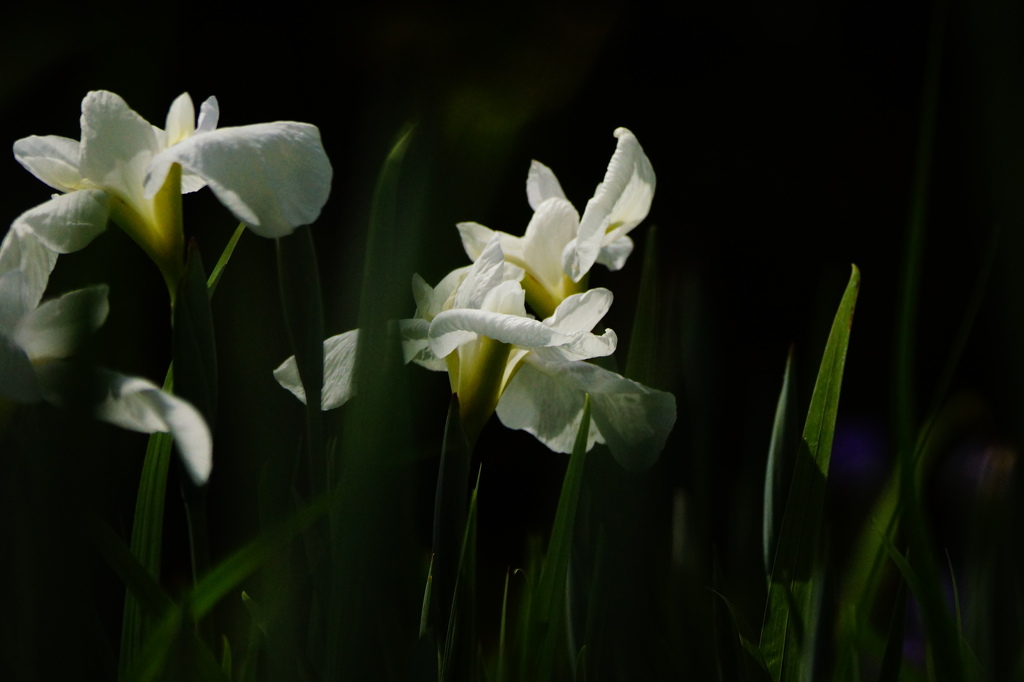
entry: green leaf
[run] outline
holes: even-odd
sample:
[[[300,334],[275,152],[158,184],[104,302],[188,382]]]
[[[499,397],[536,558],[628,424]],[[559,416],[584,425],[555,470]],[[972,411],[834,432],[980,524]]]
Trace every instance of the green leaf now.
[[[815,566],[824,508],[824,498],[840,392],[853,315],[860,282],[860,274],[855,265],[833,323],[813,392],[796,461],[769,586],[768,602],[760,642],[763,657],[773,680],[791,682],[801,679],[801,666],[808,637],[807,629],[814,623]]]
[[[295,679],[301,682],[308,682],[314,678],[310,666],[302,649],[294,640],[290,632],[285,628],[281,627],[275,628],[280,623],[274,623],[261,606],[257,603],[246,593],[242,592],[241,598],[246,609],[252,619],[253,623],[262,635],[265,642],[268,656],[272,658],[277,670],[284,671],[289,675],[289,679]]]
[[[907,607],[907,582],[900,578],[893,603],[887,636],[878,677],[878,682],[898,682],[900,670],[902,663],[902,656],[905,639],[905,627]],[[859,655],[860,651],[854,651],[854,655]]]
[[[232,652],[229,641],[226,635],[222,635],[222,648],[221,669],[225,676],[230,680],[232,677],[233,669]]]
[[[421,637],[427,632],[429,621],[429,616],[431,605],[431,595],[433,579],[433,572],[434,558],[432,555],[428,570],[428,572],[425,584],[420,617],[419,634]]]
[[[458,565],[455,558],[459,556],[465,540],[465,531],[467,527],[467,511],[466,490],[468,486],[471,456],[471,451],[463,430],[459,410],[458,396],[453,394],[450,399],[449,411],[446,423],[435,497],[433,524],[433,549],[432,570],[435,594],[442,620],[442,626],[453,606],[455,588],[458,578]],[[446,627],[438,627],[440,635],[445,637]]]
[[[174,603],[140,562],[106,524],[94,517],[90,520],[88,529],[93,546],[126,585],[129,593],[136,601],[147,618],[157,618],[174,607]]]
[[[438,649],[434,631],[429,627],[430,619],[433,577],[433,568],[434,560],[432,556],[425,583],[420,618],[419,633],[412,657],[412,670],[411,679],[420,682],[437,682],[440,674],[440,653]]]
[[[769,449],[765,480],[763,516],[763,554],[766,576],[770,574],[775,556],[785,508],[788,488],[791,481],[794,456],[798,449],[798,411],[795,390],[795,383],[792,379],[793,351],[790,347],[786,362],[782,386],[777,404]]]
[[[659,311],[658,269],[656,227],[652,225],[646,230],[646,243],[639,295],[637,301],[624,376],[649,386],[656,386],[663,375],[658,368],[657,342],[662,321]]]
[[[245,223],[240,223],[226,245],[207,281],[208,296],[212,299],[218,285],[224,269],[227,265],[240,238],[246,227]]]
[[[563,484],[545,559],[535,593],[532,598],[531,619],[532,623],[529,646],[537,646],[538,650],[533,660],[535,671],[534,679],[543,680],[550,679],[555,672],[557,650],[560,645],[565,646],[565,611],[566,585],[576,516],[587,456],[587,441],[591,416],[590,396],[586,395],[582,418]],[[568,652],[574,659],[577,652]]]
[[[175,393],[195,406],[203,415],[212,431],[215,422],[217,401],[217,368],[216,349],[206,276],[198,250],[193,242],[190,246],[186,271],[178,292],[174,309],[173,340],[175,382]]]
[[[237,588],[246,579],[273,557],[284,550],[295,537],[327,512],[331,501],[327,496],[321,496],[294,514],[288,519],[268,529],[248,544],[220,563],[200,579],[186,599],[194,620],[201,620],[222,599]]]
[[[162,544],[163,516],[168,474],[173,439],[169,433],[157,432],[150,436],[145,454],[136,503],[131,544],[131,551],[143,569],[155,582],[159,582]],[[130,589],[126,595],[123,615],[119,667],[119,678],[126,679],[127,672],[134,669],[142,650],[144,636],[148,626],[148,620],[134,594]],[[171,390],[173,386],[173,366],[168,372],[164,384],[164,390]]]
[[[729,617],[729,624],[734,640],[735,645],[729,653],[722,651],[718,653],[719,660],[726,659],[736,660],[742,675],[740,679],[766,682],[771,679],[758,646],[754,643],[749,626],[741,614],[730,601],[721,592],[715,591],[714,593],[725,607]]]
[[[507,570],[503,593],[501,617],[498,645],[497,667],[496,682],[507,682],[509,674],[506,656],[507,627],[507,610],[509,578],[509,573]]]
[[[446,638],[442,656],[440,677],[442,681],[467,679],[473,666],[476,655],[476,538],[477,508],[480,471],[470,498],[459,559],[457,576],[450,608]]]
[[[316,495],[323,494],[329,487],[324,440],[322,406],[322,393],[324,370],[323,341],[325,337],[324,330],[321,290],[315,251],[309,226],[298,227],[291,235],[276,240],[278,273],[281,299],[287,331],[297,368],[306,396],[306,412],[311,491]]]

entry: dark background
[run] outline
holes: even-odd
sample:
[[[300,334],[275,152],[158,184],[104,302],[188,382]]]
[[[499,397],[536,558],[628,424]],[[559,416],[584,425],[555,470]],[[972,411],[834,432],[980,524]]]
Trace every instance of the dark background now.
[[[467,219],[520,235],[530,217],[523,181],[532,158],[548,164],[580,211],[604,174],[618,125],[631,128],[643,145],[659,177],[652,212],[633,234],[638,250],[621,273],[596,268],[590,284],[613,288],[617,301],[608,319],[626,350],[648,226],[657,225],[664,326],[662,385],[679,399],[678,425],[655,472],[661,492],[651,500],[650,542],[668,554],[667,527],[674,496],[700,517],[702,551],[715,544],[735,582],[758,585],[761,485],[774,405],[788,348],[795,345],[799,395],[807,401],[831,318],[854,262],[863,276],[844,386],[835,464],[850,477],[833,498],[856,509],[869,499],[891,457],[892,348],[916,165],[932,6],[924,2],[813,3],[796,1],[747,3],[601,4],[586,8],[538,3],[465,11],[405,3],[377,9],[315,11],[303,2],[283,3],[263,13],[250,6],[138,10],[136,3],[60,6],[19,3],[0,16],[0,125],[9,143],[33,133],[77,137],[80,100],[91,89],[111,89],[157,126],[175,95],[218,96],[223,126],[292,119],[318,124],[335,173],[331,198],[314,228],[329,335],[354,327],[373,183],[400,125],[416,121],[410,172],[416,179],[419,234],[414,243],[394,245],[430,283],[466,262],[454,224]],[[996,229],[1000,235],[986,296],[950,394],[977,409],[953,439],[1018,448],[1024,399],[1023,326],[1020,319],[1024,152],[1024,7],[1008,2],[950,4],[943,33],[915,355],[918,418],[927,406]],[[278,298],[273,243],[246,233],[213,301],[220,356],[221,397],[210,508],[214,546],[229,551],[257,533],[254,495],[261,458],[274,449],[296,448],[303,418],[298,404],[274,384],[270,371],[289,354]],[[86,251],[62,259],[51,283],[54,294],[97,281],[111,284],[111,315],[86,352],[108,367],[160,381],[170,356],[166,295],[158,272],[129,239],[113,227]],[[95,504],[111,519],[130,517],[145,438],[100,425],[82,427],[102,445],[37,463],[28,474],[8,462],[3,472],[8,512],[34,520],[26,552],[42,553],[47,531],[80,502]],[[482,436],[481,544],[496,575],[522,559],[525,536],[547,528],[565,463],[524,434],[509,433],[494,419]],[[409,367],[422,438],[424,537],[447,397],[446,378]],[[185,199],[186,229],[212,265],[235,225],[208,191]],[[50,191],[10,158],[0,165],[0,223],[45,200]],[[755,623],[760,616],[756,587],[740,597]],[[54,483],[61,492],[33,493]]]

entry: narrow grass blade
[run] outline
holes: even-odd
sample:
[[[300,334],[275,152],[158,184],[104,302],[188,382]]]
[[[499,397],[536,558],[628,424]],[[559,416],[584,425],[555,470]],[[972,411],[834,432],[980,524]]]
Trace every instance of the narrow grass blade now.
[[[148,618],[158,618],[174,606],[173,602],[145,568],[116,535],[99,518],[92,518],[89,523],[90,538],[94,547],[125,584],[128,590]]]
[[[233,667],[232,652],[229,640],[225,634],[222,638],[222,646],[221,669],[224,674],[229,680],[232,679],[233,673]]]
[[[853,315],[860,282],[860,274],[855,265],[833,323],[813,392],[794,471],[771,577],[765,619],[761,632],[760,647],[772,680],[792,682],[802,679],[800,665],[803,658],[802,648],[807,638],[806,628],[813,623],[815,565],[824,507],[824,498],[840,392]]]
[[[288,679],[293,679],[302,682],[310,682],[314,677],[309,664],[301,648],[287,632],[274,629],[274,623],[262,607],[243,591],[242,600],[244,605],[255,626],[261,633],[265,642],[268,655],[273,660],[272,665],[282,674],[288,675]]]
[[[239,223],[239,224],[232,236],[229,240],[211,273],[207,282],[208,296],[212,299],[224,270],[227,265],[240,238],[246,227],[245,223]]]
[[[792,380],[793,351],[790,347],[786,362],[782,386],[777,404],[769,450],[765,478],[763,514],[763,557],[766,576],[771,574],[786,504],[788,488],[792,478],[793,461],[798,448],[798,411],[795,390],[796,381]]]
[[[929,193],[931,181],[932,161],[936,132],[942,54],[947,2],[937,2],[932,5],[932,12],[923,96],[921,103],[914,173],[908,219],[908,229],[896,320],[894,381],[893,390],[893,410],[898,452],[909,453],[913,446],[913,435],[916,425],[915,367],[917,310],[920,286]]]
[[[288,519],[264,531],[261,535],[220,563],[198,581],[197,585],[187,597],[192,617],[197,621],[203,618],[216,604],[274,556],[283,551],[294,538],[328,511],[330,503],[329,497],[320,497],[301,509]]]
[[[193,243],[190,247],[186,272],[179,289],[174,310],[173,343],[175,382],[175,393],[193,404],[203,415],[212,431],[215,422],[217,398],[217,367],[216,350],[206,274],[197,248]]]
[[[324,446],[323,418],[321,409],[324,368],[323,344],[324,330],[321,288],[315,251],[309,226],[302,226],[292,234],[276,240],[278,274],[281,300],[288,335],[306,397],[307,442],[310,472],[310,488],[315,496],[328,491],[327,468]]]
[[[555,674],[558,646],[565,646],[565,614],[566,585],[577,510],[587,455],[587,438],[589,433],[591,408],[589,394],[585,400],[583,415],[561,491],[548,548],[535,593],[532,598],[532,628],[530,646],[536,646],[538,650],[533,662],[536,667],[533,679],[542,680],[551,679]],[[575,658],[577,652],[568,652],[569,656]]]
[[[162,544],[163,518],[169,465],[173,440],[170,434],[158,432],[150,435],[145,455],[136,504],[131,544],[131,551],[147,574],[155,581],[159,582]],[[129,590],[126,595],[123,615],[119,667],[119,678],[124,679],[129,670],[134,669],[142,649],[147,620],[134,594]],[[164,384],[165,390],[169,390],[173,383],[173,373],[170,369]]]
[[[475,621],[476,599],[476,536],[477,508],[480,472],[470,498],[459,560],[457,576],[449,614],[447,631],[442,659],[440,680],[444,681],[469,679],[472,669],[476,664],[476,626]]]
[[[978,271],[970,299],[933,391],[928,416],[919,430],[913,454],[903,453],[903,461],[897,461],[895,469],[870,513],[871,523],[867,525],[856,542],[850,569],[844,581],[842,601],[852,616],[841,620],[839,638],[844,641],[862,641],[862,635],[868,627],[868,616],[884,576],[888,555],[884,548],[884,542],[895,543],[903,504],[900,491],[904,471],[911,466],[913,481],[918,485],[927,478],[937,453],[932,441],[944,441],[941,427],[936,434],[936,426],[943,422],[942,413],[949,389],[986,292],[999,242],[999,229],[994,229],[990,240],[986,258]]]
[[[423,147],[410,145],[410,127],[402,129],[381,167],[371,209],[359,300],[358,339],[355,381],[358,396],[342,409],[338,454],[329,461],[338,475],[339,504],[330,513],[331,579],[327,601],[323,677],[327,679],[378,679],[386,676],[384,665],[407,659],[415,645],[419,603],[406,597],[417,590],[418,579],[406,569],[417,562],[415,493],[419,458],[425,450],[413,440],[410,391],[395,320],[407,317],[411,303],[409,285],[424,217],[425,184],[430,181],[430,166]],[[441,565],[436,562],[431,603],[440,603]]]
[[[432,557],[425,582],[418,637],[412,656],[410,678],[416,682],[437,682],[440,674],[440,656],[434,631],[430,626],[430,615],[432,607],[433,557]]]
[[[659,313],[657,239],[657,226],[649,226],[646,231],[646,242],[639,294],[637,301],[624,376],[652,387],[658,383],[661,376],[658,370],[658,356],[657,349],[660,324],[662,319]]]
[[[878,676],[878,682],[898,682],[901,667],[905,636],[905,628],[907,608],[907,588],[906,581],[901,579],[898,585],[892,609],[886,641]]]
[[[467,508],[466,495],[469,479],[471,453],[462,428],[457,395],[451,395],[436,488],[433,523],[433,568],[435,596],[441,618],[438,629],[440,637],[447,636],[444,624],[453,607],[455,586],[458,580],[458,566],[456,562],[464,542],[464,535],[467,524]]]
[[[500,628],[499,632],[497,661],[496,682],[507,682],[509,676],[508,663],[506,657],[507,627],[507,611],[508,597],[509,573],[507,570],[503,593]]]

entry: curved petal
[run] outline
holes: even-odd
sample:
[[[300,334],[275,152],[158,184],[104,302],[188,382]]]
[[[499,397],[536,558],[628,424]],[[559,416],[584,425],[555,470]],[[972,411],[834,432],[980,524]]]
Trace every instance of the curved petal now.
[[[41,299],[57,259],[57,253],[45,247],[33,233],[21,227],[12,226],[0,244],[0,278],[17,271],[21,279],[19,283],[19,298],[23,301],[26,311],[35,308]],[[1,299],[5,294],[0,294]]]
[[[44,247],[57,253],[68,253],[81,250],[106,228],[109,216],[109,196],[105,191],[89,189],[57,196],[17,217],[11,228],[29,231],[35,235]]]
[[[38,402],[43,396],[34,368],[27,354],[14,340],[0,333],[0,396],[22,403]]]
[[[581,331],[590,332],[610,309],[614,297],[610,290],[603,288],[595,288],[579,294],[574,294],[567,297],[560,303],[553,315],[543,322],[550,327],[566,333]]]
[[[83,179],[79,168],[80,146],[79,141],[59,136],[30,136],[19,140],[14,143],[13,149],[16,160],[31,173],[49,186],[62,192],[70,192],[80,187]]]
[[[323,388],[321,398],[321,409],[325,411],[339,407],[349,400],[355,394],[354,377],[356,351],[358,340],[358,330],[351,330],[342,334],[328,338],[323,342],[324,364]],[[274,371],[274,376],[280,385],[289,391],[305,404],[307,399],[300,378],[294,356],[291,356]]]
[[[168,432],[173,436],[177,449],[190,476],[196,485],[202,485],[207,481],[212,467],[212,438],[208,427],[202,416],[190,403],[164,391],[145,379],[130,377],[107,370],[102,370],[101,377],[106,386],[106,397],[96,408],[96,417],[126,429],[145,433]]]
[[[261,236],[275,238],[289,234],[297,227],[315,222],[329,195],[332,170],[322,145],[319,130],[313,125],[291,122],[276,122],[246,126],[223,128],[190,137],[162,152],[154,158],[145,178],[145,196],[153,197],[162,185],[172,164],[179,163],[185,170],[204,178],[219,200],[240,220]]]
[[[619,141],[603,180],[588,203],[580,223],[579,235],[575,243],[563,253],[563,269],[576,283],[590,270],[597,258],[608,231],[617,230],[615,238],[623,236],[645,218],[650,208],[655,188],[655,175],[651,165],[634,135],[625,128],[619,128],[614,132]]]
[[[585,360],[598,357],[605,357],[613,354],[617,346],[617,335],[612,329],[606,329],[603,334],[599,335],[583,332],[572,333],[570,342],[559,346],[533,349],[533,352],[548,361],[555,362],[567,362]]]
[[[102,325],[109,311],[108,298],[108,286],[97,285],[67,293],[57,298],[47,301],[24,316],[15,331],[14,339],[34,362],[65,357],[73,354],[84,338]]]
[[[621,269],[632,252],[634,248],[634,242],[629,236],[623,236],[602,247],[597,258],[597,262],[605,266],[612,271],[616,271]]]
[[[80,171],[94,185],[116,194],[145,215],[146,199],[143,195],[143,182],[149,162],[163,147],[158,130],[129,107],[119,95],[105,91],[94,91],[87,94],[82,104]]]
[[[480,308],[489,291],[504,281],[504,254],[500,244],[501,240],[498,236],[494,236],[468,271],[455,293],[453,304],[453,308]]]
[[[539,321],[530,318],[475,309],[452,309],[438,314],[431,323],[429,332],[431,349],[437,357],[445,357],[460,345],[473,339],[477,334],[500,342],[531,348],[568,345],[575,340],[575,335],[567,335],[555,330]]]
[[[567,199],[553,171],[545,165],[533,159],[528,173],[527,184],[527,196],[530,206],[536,211],[545,200],[552,198]]]

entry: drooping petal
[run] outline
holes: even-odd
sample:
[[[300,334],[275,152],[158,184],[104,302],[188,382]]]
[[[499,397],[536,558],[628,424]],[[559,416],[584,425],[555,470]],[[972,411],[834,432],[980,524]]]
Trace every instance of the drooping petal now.
[[[16,160],[31,173],[49,186],[62,192],[70,192],[81,187],[83,178],[79,168],[80,145],[78,141],[60,136],[31,136],[15,141],[13,149]]]
[[[592,395],[592,416],[614,457],[626,469],[632,471],[642,471],[650,467],[658,458],[675,423],[676,417],[675,397],[670,393],[655,390],[588,363],[579,363],[578,370],[584,390]]]
[[[18,293],[25,311],[37,306],[47,286],[49,276],[55,265],[57,258],[57,253],[47,248],[29,231],[22,227],[12,226],[0,244],[0,277],[15,272],[19,273]],[[13,329],[13,324],[6,328]],[[1,299],[5,294],[0,294]]]
[[[36,236],[43,246],[56,253],[68,253],[81,250],[106,228],[109,216],[109,195],[101,190],[81,190],[58,196],[23,213],[15,219],[11,229],[27,230]]]
[[[358,340],[358,330],[353,330],[328,338],[323,342],[324,364],[324,374],[321,398],[321,409],[325,411],[339,407],[349,400],[355,393],[354,383],[356,352]],[[306,398],[304,387],[301,382],[294,355],[283,362],[273,373],[275,378],[281,386],[288,390],[305,404]]]
[[[72,354],[86,337],[102,325],[109,311],[108,298],[108,286],[97,285],[67,293],[55,299],[48,300],[24,316],[15,331],[14,338],[33,362],[66,357]]]
[[[319,130],[313,125],[291,122],[276,122],[238,127],[223,128],[192,136],[165,150],[154,158],[145,178],[146,196],[152,197],[161,187],[172,164],[178,163],[187,171],[204,178],[219,200],[240,220],[261,236],[275,238],[290,234],[296,227],[314,222],[327,201],[333,171],[322,146]]]
[[[496,412],[502,423],[508,428],[528,431],[554,452],[571,453],[581,420],[584,403],[584,395],[576,382],[564,380],[559,371],[546,371],[548,367],[560,366],[524,361],[515,376],[507,385],[497,405]],[[592,424],[588,434],[587,449],[591,448],[595,443],[604,441],[596,424]]]
[[[117,195],[146,217],[148,202],[143,194],[143,183],[150,160],[164,147],[157,129],[130,108],[120,96],[106,91],[94,91],[87,94],[82,104],[81,127],[82,131],[80,169],[82,173],[92,184]]]
[[[631,253],[634,249],[634,242],[629,236],[623,236],[602,247],[597,258],[597,262],[605,266],[612,271],[616,271],[622,268]]]
[[[126,429],[145,433],[166,432],[171,434],[187,471],[196,485],[202,485],[207,481],[212,467],[212,438],[208,427],[202,416],[190,403],[164,391],[145,379],[126,376],[103,369],[101,378],[106,388],[106,397],[96,408],[96,417]]]
[[[648,215],[655,188],[655,175],[651,165],[634,135],[624,127],[615,131],[618,143],[603,180],[588,203],[581,220],[578,237],[562,254],[564,271],[574,281],[579,282],[596,261],[607,234],[613,231],[612,239],[621,238]]]
[[[534,159],[528,172],[527,185],[527,195],[530,206],[536,211],[545,200],[552,198],[567,199],[552,169]]]
[[[0,333],[0,396],[21,403],[30,403],[37,402],[42,399],[42,392],[32,363],[25,351],[11,338],[4,334]]]
[[[671,394],[649,388],[592,364],[583,362],[552,363],[539,361],[537,354],[531,354],[506,388],[497,408],[498,416],[506,427],[527,430],[556,452],[570,452],[579,423],[585,394],[590,394],[592,403],[593,434],[588,446],[596,442],[605,442],[618,462],[627,470],[640,471],[650,467],[657,459],[675,422],[676,415],[675,400]]]

